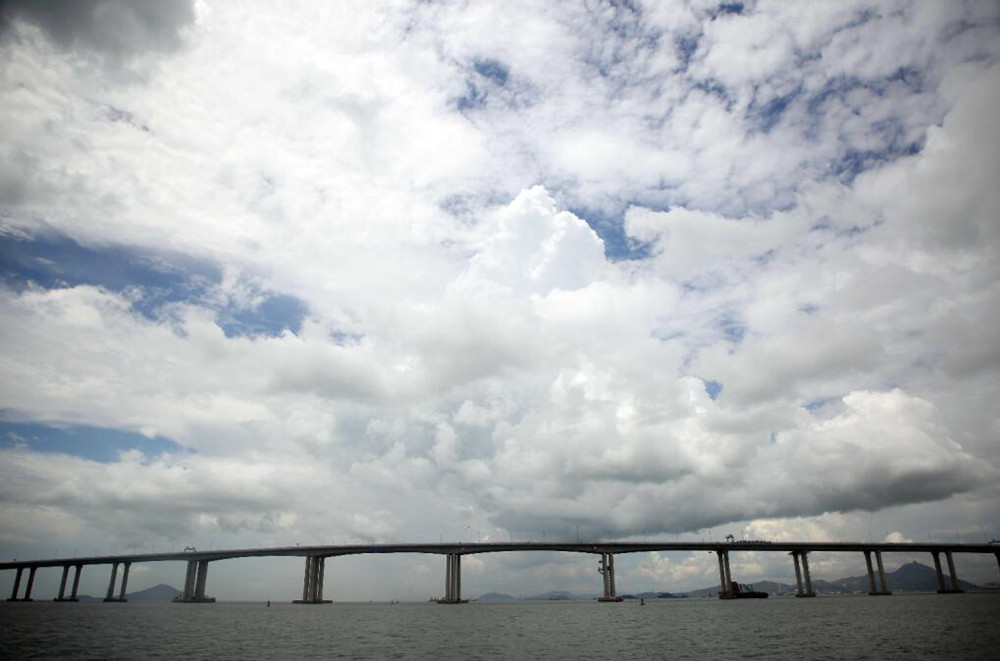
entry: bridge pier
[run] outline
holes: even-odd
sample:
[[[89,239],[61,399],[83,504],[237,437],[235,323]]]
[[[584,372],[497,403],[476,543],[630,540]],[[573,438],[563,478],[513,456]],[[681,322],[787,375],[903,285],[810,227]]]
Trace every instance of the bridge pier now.
[[[875,595],[879,594],[876,584],[871,556],[871,551],[863,551],[866,564],[869,583],[869,595]]]
[[[438,600],[438,603],[454,604],[469,603],[461,598],[461,554],[457,553],[446,553],[445,598]]]
[[[727,550],[718,550],[717,552],[720,571],[721,589],[719,596],[720,599],[727,599],[732,597],[732,585],[731,572],[729,560],[729,554]]]
[[[16,574],[10,598],[6,601],[13,602],[22,601],[29,602],[33,600],[31,596],[36,573],[38,566],[28,566],[28,576],[24,596],[19,598],[18,596],[25,567],[17,567]]]
[[[180,599],[175,599],[175,601],[186,603],[215,603],[215,598],[205,596],[205,591],[209,560],[188,560],[187,565],[183,591]]]
[[[720,578],[720,594],[719,592],[720,599],[724,594],[728,594],[730,589],[730,585],[727,580],[723,555],[724,551],[717,551],[717,557],[719,566]],[[798,565],[796,563],[796,569],[798,569]]]
[[[70,597],[64,600],[74,602],[78,601],[78,591],[82,570],[82,565],[78,564],[74,568],[74,575]]]
[[[125,562],[124,567],[118,600],[118,601],[123,602],[127,601],[126,596],[127,585],[130,571],[131,562]]]
[[[207,574],[209,561],[205,560],[198,561],[195,593],[194,595],[195,601],[202,602],[206,601],[205,591],[207,580]]]
[[[63,565],[62,572],[57,597],[52,600],[55,601],[68,601],[65,597],[65,590],[68,579],[70,565]]]
[[[945,551],[945,555],[951,580],[952,586],[949,592],[954,593],[960,593],[965,592],[959,586],[959,582],[955,568],[952,552],[950,551]]]
[[[616,595],[616,588],[614,568],[614,554],[609,552],[601,554],[598,571],[602,575],[603,581],[603,595],[597,598],[599,602],[621,602],[622,598]]]
[[[806,591],[802,596],[805,597],[815,597],[815,594],[813,590],[810,570],[808,562],[808,552],[802,550],[800,553],[805,583]]]
[[[331,600],[325,600],[323,597],[323,587],[325,572],[325,556],[307,556],[305,559],[305,568],[303,584],[303,598],[292,603],[309,604],[316,604],[331,603]]]
[[[189,602],[193,601],[195,577],[197,562],[192,560],[187,562],[185,579],[181,602]]]
[[[796,597],[816,597],[812,587],[811,577],[807,557],[807,552],[803,551],[791,551],[793,559],[796,577],[797,590]],[[805,580],[805,585],[803,588],[803,572]],[[800,559],[801,561],[801,570],[800,567]]]
[[[18,567],[16,570],[16,574],[11,595],[7,601],[13,602],[18,601],[18,595],[21,581],[23,573],[23,567]]]
[[[873,596],[885,596],[893,594],[888,587],[882,557],[882,553],[879,549],[874,551],[878,576],[878,588],[875,587],[875,580],[872,571],[870,556],[871,552],[865,551],[869,572],[870,589],[869,594]]]
[[[125,561],[124,563],[116,562],[113,563],[109,584],[105,598],[102,600],[105,602],[126,602],[125,594],[131,562]],[[120,564],[124,565],[120,595],[115,596],[115,591],[118,568]]]
[[[719,599],[733,599],[733,573],[729,566],[729,551],[716,551],[719,555],[719,573],[722,579],[722,590],[719,594]]]
[[[24,598],[20,601],[34,601],[31,597],[31,589],[35,584],[35,572],[38,571],[38,567],[33,567],[28,570],[28,586],[24,590]]]

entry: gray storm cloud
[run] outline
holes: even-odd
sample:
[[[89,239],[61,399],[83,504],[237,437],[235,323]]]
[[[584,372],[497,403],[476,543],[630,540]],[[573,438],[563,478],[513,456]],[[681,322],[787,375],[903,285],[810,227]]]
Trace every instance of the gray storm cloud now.
[[[48,0],[40,2],[29,0],[5,0],[0,7],[0,29],[9,30],[15,21],[23,21],[40,28],[60,47],[90,50],[116,57],[125,57],[147,51],[169,51],[181,45],[180,31],[192,24],[194,17],[193,1],[189,0],[141,0],[134,2],[127,0]]]

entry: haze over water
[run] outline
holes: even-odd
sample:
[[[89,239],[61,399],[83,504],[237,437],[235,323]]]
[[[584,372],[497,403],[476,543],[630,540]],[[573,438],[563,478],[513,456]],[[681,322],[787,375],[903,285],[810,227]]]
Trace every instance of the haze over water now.
[[[695,599],[607,604],[588,602],[529,602],[449,606],[427,603],[390,604],[342,603],[311,607],[281,603],[268,608],[263,603],[171,604],[35,603],[0,604],[0,649],[14,658],[107,659],[278,659],[499,658],[522,659],[717,659],[722,658],[819,659],[995,659],[1000,645],[1000,596],[992,594],[922,595],[882,597],[852,596],[809,599],[778,598],[740,602]]]

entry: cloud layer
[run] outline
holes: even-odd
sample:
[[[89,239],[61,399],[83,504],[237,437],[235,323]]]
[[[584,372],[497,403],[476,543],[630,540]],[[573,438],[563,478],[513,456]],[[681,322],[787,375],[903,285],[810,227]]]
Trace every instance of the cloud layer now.
[[[225,544],[474,537],[702,535],[726,526],[778,537],[798,530],[863,537],[875,512],[904,535],[996,530],[1000,281],[997,277],[1000,71],[996,8],[989,3],[841,3],[804,10],[784,3],[679,3],[671,7],[379,4],[364,8],[304,3],[287,12],[265,5],[163,3],[154,10],[107,1],[74,4],[79,21],[23,3],[5,4],[0,51],[0,228],[4,277],[0,298],[1,422],[115,430],[168,440],[184,451],[126,449],[111,463],[79,450],[54,454],[11,430],[0,456],[5,511],[0,548],[12,550],[110,539],[122,547],[205,539]],[[713,568],[649,557],[634,575],[695,580]]]

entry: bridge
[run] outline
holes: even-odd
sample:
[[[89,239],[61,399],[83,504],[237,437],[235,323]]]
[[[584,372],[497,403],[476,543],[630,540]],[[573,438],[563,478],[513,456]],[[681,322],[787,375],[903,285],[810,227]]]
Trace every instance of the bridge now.
[[[32,601],[32,590],[37,570],[59,567],[62,571],[58,594],[54,601],[76,601],[83,566],[111,565],[110,578],[104,602],[124,602],[130,569],[133,563],[183,561],[187,565],[181,602],[189,603],[213,602],[213,598],[205,596],[209,563],[238,558],[295,556],[304,558],[303,596],[294,603],[313,604],[331,603],[323,595],[326,558],[351,555],[415,553],[445,555],[445,596],[438,603],[454,604],[467,603],[461,596],[461,558],[466,555],[490,553],[537,551],[582,553],[599,556],[598,570],[603,580],[603,593],[597,600],[607,602],[622,601],[616,592],[614,562],[615,555],[640,552],[693,551],[717,553],[720,581],[719,598],[733,598],[733,582],[729,559],[730,552],[781,552],[790,555],[794,564],[797,597],[814,597],[808,557],[811,552],[863,553],[871,595],[890,595],[883,563],[883,553],[930,553],[934,562],[939,593],[961,592],[953,558],[955,553],[994,554],[1000,568],[1000,544],[982,544],[812,542],[732,541],[723,542],[531,542],[333,545],[238,549],[204,551],[190,550],[160,553],[115,555],[0,562],[0,570],[15,570],[16,576],[9,601]],[[29,572],[23,596],[20,590],[25,569]],[[945,580],[942,565],[942,554],[948,570],[950,585]],[[67,584],[71,567],[75,572],[67,595]],[[117,578],[122,568],[120,584]]]

